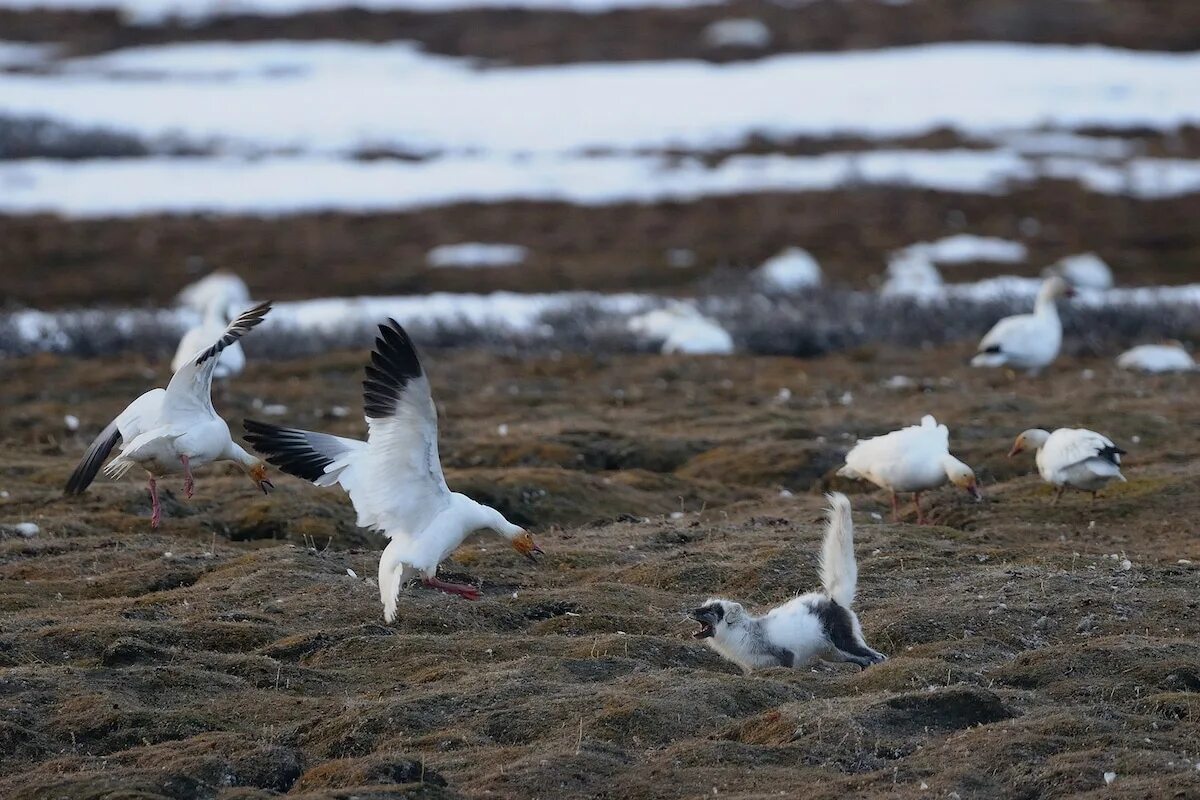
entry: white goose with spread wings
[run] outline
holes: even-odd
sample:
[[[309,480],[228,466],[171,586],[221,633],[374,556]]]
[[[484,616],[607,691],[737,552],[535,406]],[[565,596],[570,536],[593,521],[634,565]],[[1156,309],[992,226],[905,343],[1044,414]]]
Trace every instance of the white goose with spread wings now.
[[[265,494],[271,487],[264,462],[248,453],[231,438],[227,424],[217,415],[211,400],[212,378],[221,353],[261,322],[270,309],[270,302],[265,302],[245,311],[189,358],[174,374],[166,389],[155,388],[138,397],[98,435],[67,482],[65,493],[69,495],[81,494],[91,483],[117,442],[123,443],[120,454],[105,467],[106,474],[113,479],[120,478],[135,466],[142,466],[150,476],[148,484],[152,502],[151,527],[157,528],[161,520],[161,508],[157,492],[157,477],[183,472],[185,493],[190,499],[194,491],[193,469],[212,462],[226,460],[236,462]]]
[[[358,516],[358,525],[378,530],[390,538],[379,563],[379,586],[386,622],[394,621],[399,591],[408,580],[419,574],[425,585],[476,601],[481,595],[476,586],[440,581],[436,576],[438,566],[472,531],[489,529],[506,538],[518,552],[532,559],[541,552],[528,532],[507,520],[500,512],[448,488],[441,468],[437,439],[437,416],[428,381],[410,337],[397,322],[381,324],[363,385],[368,436],[366,441],[245,420],[246,438],[253,448],[283,471],[325,487],[339,484],[348,493]]]

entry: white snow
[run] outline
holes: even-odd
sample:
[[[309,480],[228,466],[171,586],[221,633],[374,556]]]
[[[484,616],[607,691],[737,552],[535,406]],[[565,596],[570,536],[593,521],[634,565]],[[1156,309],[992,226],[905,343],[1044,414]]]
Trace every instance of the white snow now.
[[[39,66],[52,57],[56,50],[52,46],[0,40],[0,68]],[[0,2],[0,8],[4,4]]]
[[[768,47],[772,39],[770,28],[760,20],[752,18],[727,18],[712,22],[702,31],[702,39],[707,46],[715,48],[735,48],[762,49]]]
[[[1134,52],[1094,46],[1052,46],[988,43],[942,44],[858,52],[792,54],[731,64],[679,61],[480,68],[469,60],[416,54],[411,44],[255,43],[161,45],[68,64],[66,74],[0,74],[0,113],[45,115],[66,123],[106,126],[151,138],[169,133],[274,150],[341,152],[363,146],[386,145],[415,152],[564,153],[584,150],[705,149],[737,146],[753,134],[770,138],[847,133],[875,137],[915,134],[941,126],[984,137],[1006,131],[1091,127],[1171,129],[1200,122],[1200,95],[1195,90],[1200,53]],[[158,80],[114,79],[104,72],[116,64],[148,72],[177,70],[183,77]],[[230,70],[237,79],[198,79],[194,73]]]
[[[756,282],[764,289],[769,291],[790,292],[821,285],[822,275],[818,261],[807,251],[797,247],[788,247],[765,262],[755,272]]]
[[[995,237],[988,237],[969,234],[956,234],[933,242],[913,244],[905,250],[912,254],[919,254],[938,264],[958,264],[982,261],[1002,263],[1020,263],[1025,261],[1028,255],[1026,247],[1021,243]]]
[[[1134,347],[1121,354],[1116,360],[1116,364],[1121,368],[1146,372],[1169,372],[1194,370],[1196,365],[1191,355],[1178,343],[1171,344],[1143,345]]]
[[[1058,274],[1066,278],[1075,288],[1085,288],[1102,290],[1111,288],[1114,282],[1111,270],[1108,266],[1100,257],[1093,253],[1084,253],[1066,257],[1047,269],[1047,273]]]
[[[329,210],[354,211],[394,211],[462,203],[516,200],[558,201],[589,205],[635,202],[688,201],[702,197],[773,191],[823,191],[855,185],[901,185],[956,192],[997,194],[1037,177],[1035,165],[1009,152],[965,150],[935,151],[878,150],[859,153],[832,153],[818,156],[744,155],[727,158],[712,168],[698,159],[671,160],[658,156],[542,157],[515,159],[451,157],[422,161],[354,161],[319,158],[278,158],[255,160],[232,158],[182,158],[98,159],[70,162],[39,159],[0,162],[0,214],[56,213],[73,217],[118,217],[152,213],[282,214]],[[1150,198],[1200,191],[1200,162],[1172,162],[1173,176],[1165,185],[1136,183],[1090,186],[1093,191]],[[1087,177],[1097,165],[1082,163],[1081,172]]]
[[[523,263],[529,254],[527,248],[519,245],[491,243],[481,243],[473,242],[448,245],[440,245],[430,250],[426,256],[426,261],[429,266],[436,268],[488,268],[514,266]]]

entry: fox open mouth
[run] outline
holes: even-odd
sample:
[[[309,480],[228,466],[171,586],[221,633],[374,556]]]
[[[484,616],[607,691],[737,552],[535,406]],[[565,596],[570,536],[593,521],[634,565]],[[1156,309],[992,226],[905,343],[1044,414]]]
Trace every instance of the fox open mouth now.
[[[698,639],[712,638],[715,634],[715,624],[724,616],[721,607],[707,606],[693,610],[691,613],[692,618],[701,626],[699,630],[693,633],[693,638]]]

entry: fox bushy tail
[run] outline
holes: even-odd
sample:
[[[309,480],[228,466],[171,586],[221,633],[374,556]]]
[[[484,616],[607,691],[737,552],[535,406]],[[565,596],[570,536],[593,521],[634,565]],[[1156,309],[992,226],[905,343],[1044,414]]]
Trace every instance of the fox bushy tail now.
[[[820,557],[820,574],[822,586],[829,597],[847,609],[852,605],[856,593],[857,573],[853,536],[854,532],[850,502],[844,494],[834,492],[826,496],[829,504],[827,528]]]

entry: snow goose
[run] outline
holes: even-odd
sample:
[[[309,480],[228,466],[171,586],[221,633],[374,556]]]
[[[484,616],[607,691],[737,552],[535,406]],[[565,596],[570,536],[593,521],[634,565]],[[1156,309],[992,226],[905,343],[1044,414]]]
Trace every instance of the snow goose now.
[[[666,307],[652,310],[628,319],[627,326],[630,331],[648,341],[661,342],[661,352],[665,354],[731,354],[734,350],[734,343],[730,334],[715,321],[703,315],[691,304],[673,300]]]
[[[1117,366],[1126,369],[1155,373],[1160,372],[1190,371],[1195,369],[1196,365],[1192,357],[1178,341],[1172,341],[1161,344],[1137,346],[1121,354],[1116,361]]]
[[[1022,432],[1016,439],[1009,453],[1010,458],[1029,449],[1036,449],[1036,464],[1042,478],[1057,488],[1052,503],[1057,503],[1067,487],[1092,493],[1093,502],[1101,489],[1113,480],[1126,481],[1120,470],[1120,456],[1126,452],[1117,446],[1107,437],[1086,429],[1061,428],[1051,432],[1035,428]]]
[[[177,303],[204,315],[215,302],[220,308],[221,313],[229,319],[251,303],[248,287],[242,279],[233,273],[225,271],[215,271],[186,287],[177,294]]]
[[[1112,288],[1114,284],[1111,268],[1095,253],[1082,253],[1063,258],[1044,272],[1047,276],[1059,275],[1076,288],[1104,291]]]
[[[842,493],[829,494],[829,519],[820,557],[820,576],[823,591],[798,596],[760,617],[753,616],[739,603],[714,597],[690,614],[701,627],[693,636],[727,659],[737,664],[748,674],[754,669],[775,666],[799,668],[817,659],[854,663],[863,668],[884,661],[887,657],[866,645],[857,616],[851,608],[856,593],[857,571],[853,540],[853,526],[849,501]]]
[[[500,512],[448,488],[441,468],[437,437],[437,416],[428,380],[411,339],[396,321],[381,324],[363,384],[367,441],[245,420],[246,438],[252,447],[283,471],[323,487],[339,484],[347,492],[357,513],[358,526],[376,529],[391,539],[379,561],[379,587],[386,622],[394,621],[400,588],[418,573],[425,585],[472,600],[481,598],[477,586],[440,581],[436,576],[438,565],[475,530],[491,530],[508,540],[515,550],[534,561],[541,552],[528,532],[507,520]]]
[[[822,272],[818,262],[808,251],[797,247],[787,247],[758,267],[754,273],[754,280],[762,290],[770,292],[795,292],[820,286],[822,282]]]
[[[970,363],[978,367],[993,367],[1006,366],[1027,370],[1034,375],[1057,358],[1062,338],[1062,327],[1056,304],[1058,297],[1071,297],[1074,293],[1070,285],[1060,276],[1052,276],[1045,281],[1039,291],[1033,313],[1010,316],[998,321],[979,343],[977,354]]]
[[[232,441],[227,424],[215,413],[211,398],[212,379],[221,353],[261,322],[270,309],[270,302],[264,302],[242,313],[175,372],[166,389],[155,388],[138,397],[97,436],[67,482],[64,492],[69,495],[81,494],[91,484],[103,463],[118,442],[123,443],[120,454],[104,468],[111,479],[119,479],[135,466],[141,466],[149,475],[148,486],[152,502],[151,528],[159,527],[162,511],[157,492],[157,477],[183,472],[185,495],[190,498],[194,491],[193,469],[215,461],[231,461],[239,465],[265,494],[273,487],[266,477],[266,464]]]
[[[846,457],[846,464],[836,474],[848,478],[865,480],[890,491],[894,522],[899,520],[897,492],[912,492],[919,525],[926,522],[920,504],[921,493],[943,485],[947,480],[966,491],[977,500],[982,498],[973,470],[948,452],[948,427],[938,424],[932,415],[922,417],[921,423],[866,440],[859,440]]]
[[[228,304],[221,298],[213,297],[203,319],[199,324],[186,331],[179,343],[171,365],[173,372],[181,369],[191,357],[220,337],[229,321]],[[213,379],[221,380],[238,375],[243,371],[245,364],[245,355],[240,343],[235,341],[223,350],[217,358],[217,363],[213,371]]]

